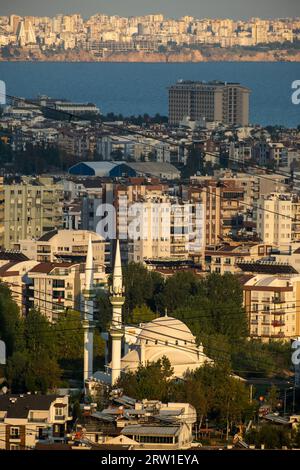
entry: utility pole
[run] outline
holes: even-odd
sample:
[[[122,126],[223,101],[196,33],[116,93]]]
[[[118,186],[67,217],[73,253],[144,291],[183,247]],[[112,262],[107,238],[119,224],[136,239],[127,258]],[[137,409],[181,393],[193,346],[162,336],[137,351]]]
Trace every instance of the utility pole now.
[[[293,415],[295,412],[295,396],[296,388],[294,383],[293,392],[293,398],[292,411]]]
[[[86,382],[93,373],[93,354],[94,316],[94,299],[95,297],[93,284],[94,280],[94,275],[93,252],[91,234],[89,238],[88,246],[85,269],[85,288],[83,292],[84,304],[83,328],[84,330],[84,360],[83,383],[83,387],[86,394]]]
[[[227,414],[226,419],[227,417],[226,422],[227,424],[226,429],[226,440],[228,443],[229,437],[229,400],[228,398],[227,409]]]
[[[287,390],[285,387],[284,392],[284,413],[283,413],[285,417],[286,413],[286,406],[287,394]]]

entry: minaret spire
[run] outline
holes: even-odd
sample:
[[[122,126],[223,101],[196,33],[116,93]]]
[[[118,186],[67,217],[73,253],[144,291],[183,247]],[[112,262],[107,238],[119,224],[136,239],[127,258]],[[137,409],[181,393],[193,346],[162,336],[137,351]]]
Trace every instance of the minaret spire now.
[[[91,233],[89,237],[87,253],[85,267],[85,290],[83,291],[84,303],[84,313],[83,317],[84,337],[84,386],[87,379],[92,376],[93,372],[93,331],[94,327],[93,323],[94,315],[94,289],[93,285],[94,281],[94,270],[93,251]]]
[[[111,373],[111,383],[113,387],[121,375],[121,344],[123,335],[122,318],[122,307],[125,301],[123,284],[121,260],[120,247],[119,241],[117,238],[116,245],[113,273],[113,277],[110,300],[112,307],[112,321],[110,329],[110,334],[112,341],[112,350]]]
[[[113,276],[112,294],[122,294],[123,292],[123,288],[122,269],[121,262],[120,245],[119,240],[117,240],[116,247],[114,263]]]
[[[87,253],[86,259],[85,274],[85,285],[87,290],[92,290],[93,288],[93,280],[94,276],[93,271],[93,251],[91,234],[90,233],[89,237]]]

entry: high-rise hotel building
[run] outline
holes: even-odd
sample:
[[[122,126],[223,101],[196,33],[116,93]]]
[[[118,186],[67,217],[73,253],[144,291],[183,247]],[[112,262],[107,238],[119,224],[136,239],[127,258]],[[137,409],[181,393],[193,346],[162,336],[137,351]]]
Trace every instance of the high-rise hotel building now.
[[[178,125],[187,115],[191,120],[198,121],[204,120],[209,122],[218,121],[230,125],[248,125],[249,121],[249,101],[250,89],[244,87],[237,83],[233,83],[216,81],[211,82],[189,81],[184,81],[180,80],[174,85],[169,88],[169,124],[174,125]]]

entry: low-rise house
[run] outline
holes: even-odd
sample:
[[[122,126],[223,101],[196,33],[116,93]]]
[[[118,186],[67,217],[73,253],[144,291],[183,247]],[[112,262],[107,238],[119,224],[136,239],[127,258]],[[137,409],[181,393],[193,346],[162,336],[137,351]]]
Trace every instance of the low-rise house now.
[[[80,441],[92,444],[128,445],[132,449],[166,449],[173,450],[190,448],[193,438],[193,427],[197,418],[196,411],[193,406],[187,403],[170,403],[164,404],[156,400],[143,400],[139,402],[129,397],[121,395],[111,398],[115,405],[105,409],[102,412],[92,411],[90,415],[85,417],[82,422],[77,428],[77,432],[74,439]]]
[[[36,444],[40,442],[62,442],[66,439],[67,423],[72,419],[69,415],[69,396],[27,394],[23,395],[16,395],[6,394],[0,396],[0,432],[1,436],[0,443],[0,449],[5,450],[23,450],[35,448]]]
[[[243,271],[242,266],[246,263],[256,262],[269,254],[272,248],[272,246],[261,244],[253,244],[233,245],[225,244],[227,245],[212,246],[208,246],[205,251],[205,270],[209,272],[214,272],[222,275],[226,273],[236,274]]]
[[[104,268],[105,260],[105,241],[102,236],[94,232],[86,230],[77,230],[69,229],[59,230],[55,229],[46,233],[38,239],[26,239],[19,242],[18,247],[28,258],[36,260],[40,262],[57,262],[61,261],[78,262],[84,262],[86,257],[89,238],[91,236],[92,240],[94,261],[97,266]]]

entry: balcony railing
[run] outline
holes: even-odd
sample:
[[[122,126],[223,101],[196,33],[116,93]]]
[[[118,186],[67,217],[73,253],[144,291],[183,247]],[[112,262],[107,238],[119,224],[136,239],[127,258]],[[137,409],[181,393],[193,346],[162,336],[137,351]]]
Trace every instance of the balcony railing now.
[[[65,419],[65,415],[55,415],[54,420],[57,421],[64,421]]]
[[[285,326],[285,321],[281,320],[275,320],[272,322],[272,326],[275,327]]]
[[[272,310],[270,313],[273,315],[285,315],[286,312],[284,310],[278,309],[280,310]]]
[[[284,332],[278,332],[280,333],[272,334],[271,337],[276,338],[284,338],[285,336]]]
[[[29,418],[28,421],[28,422],[35,423],[45,423],[47,422],[47,418],[39,418],[31,417],[33,418]]]
[[[276,304],[282,303],[284,301],[279,297],[273,297],[272,300],[273,303]]]

